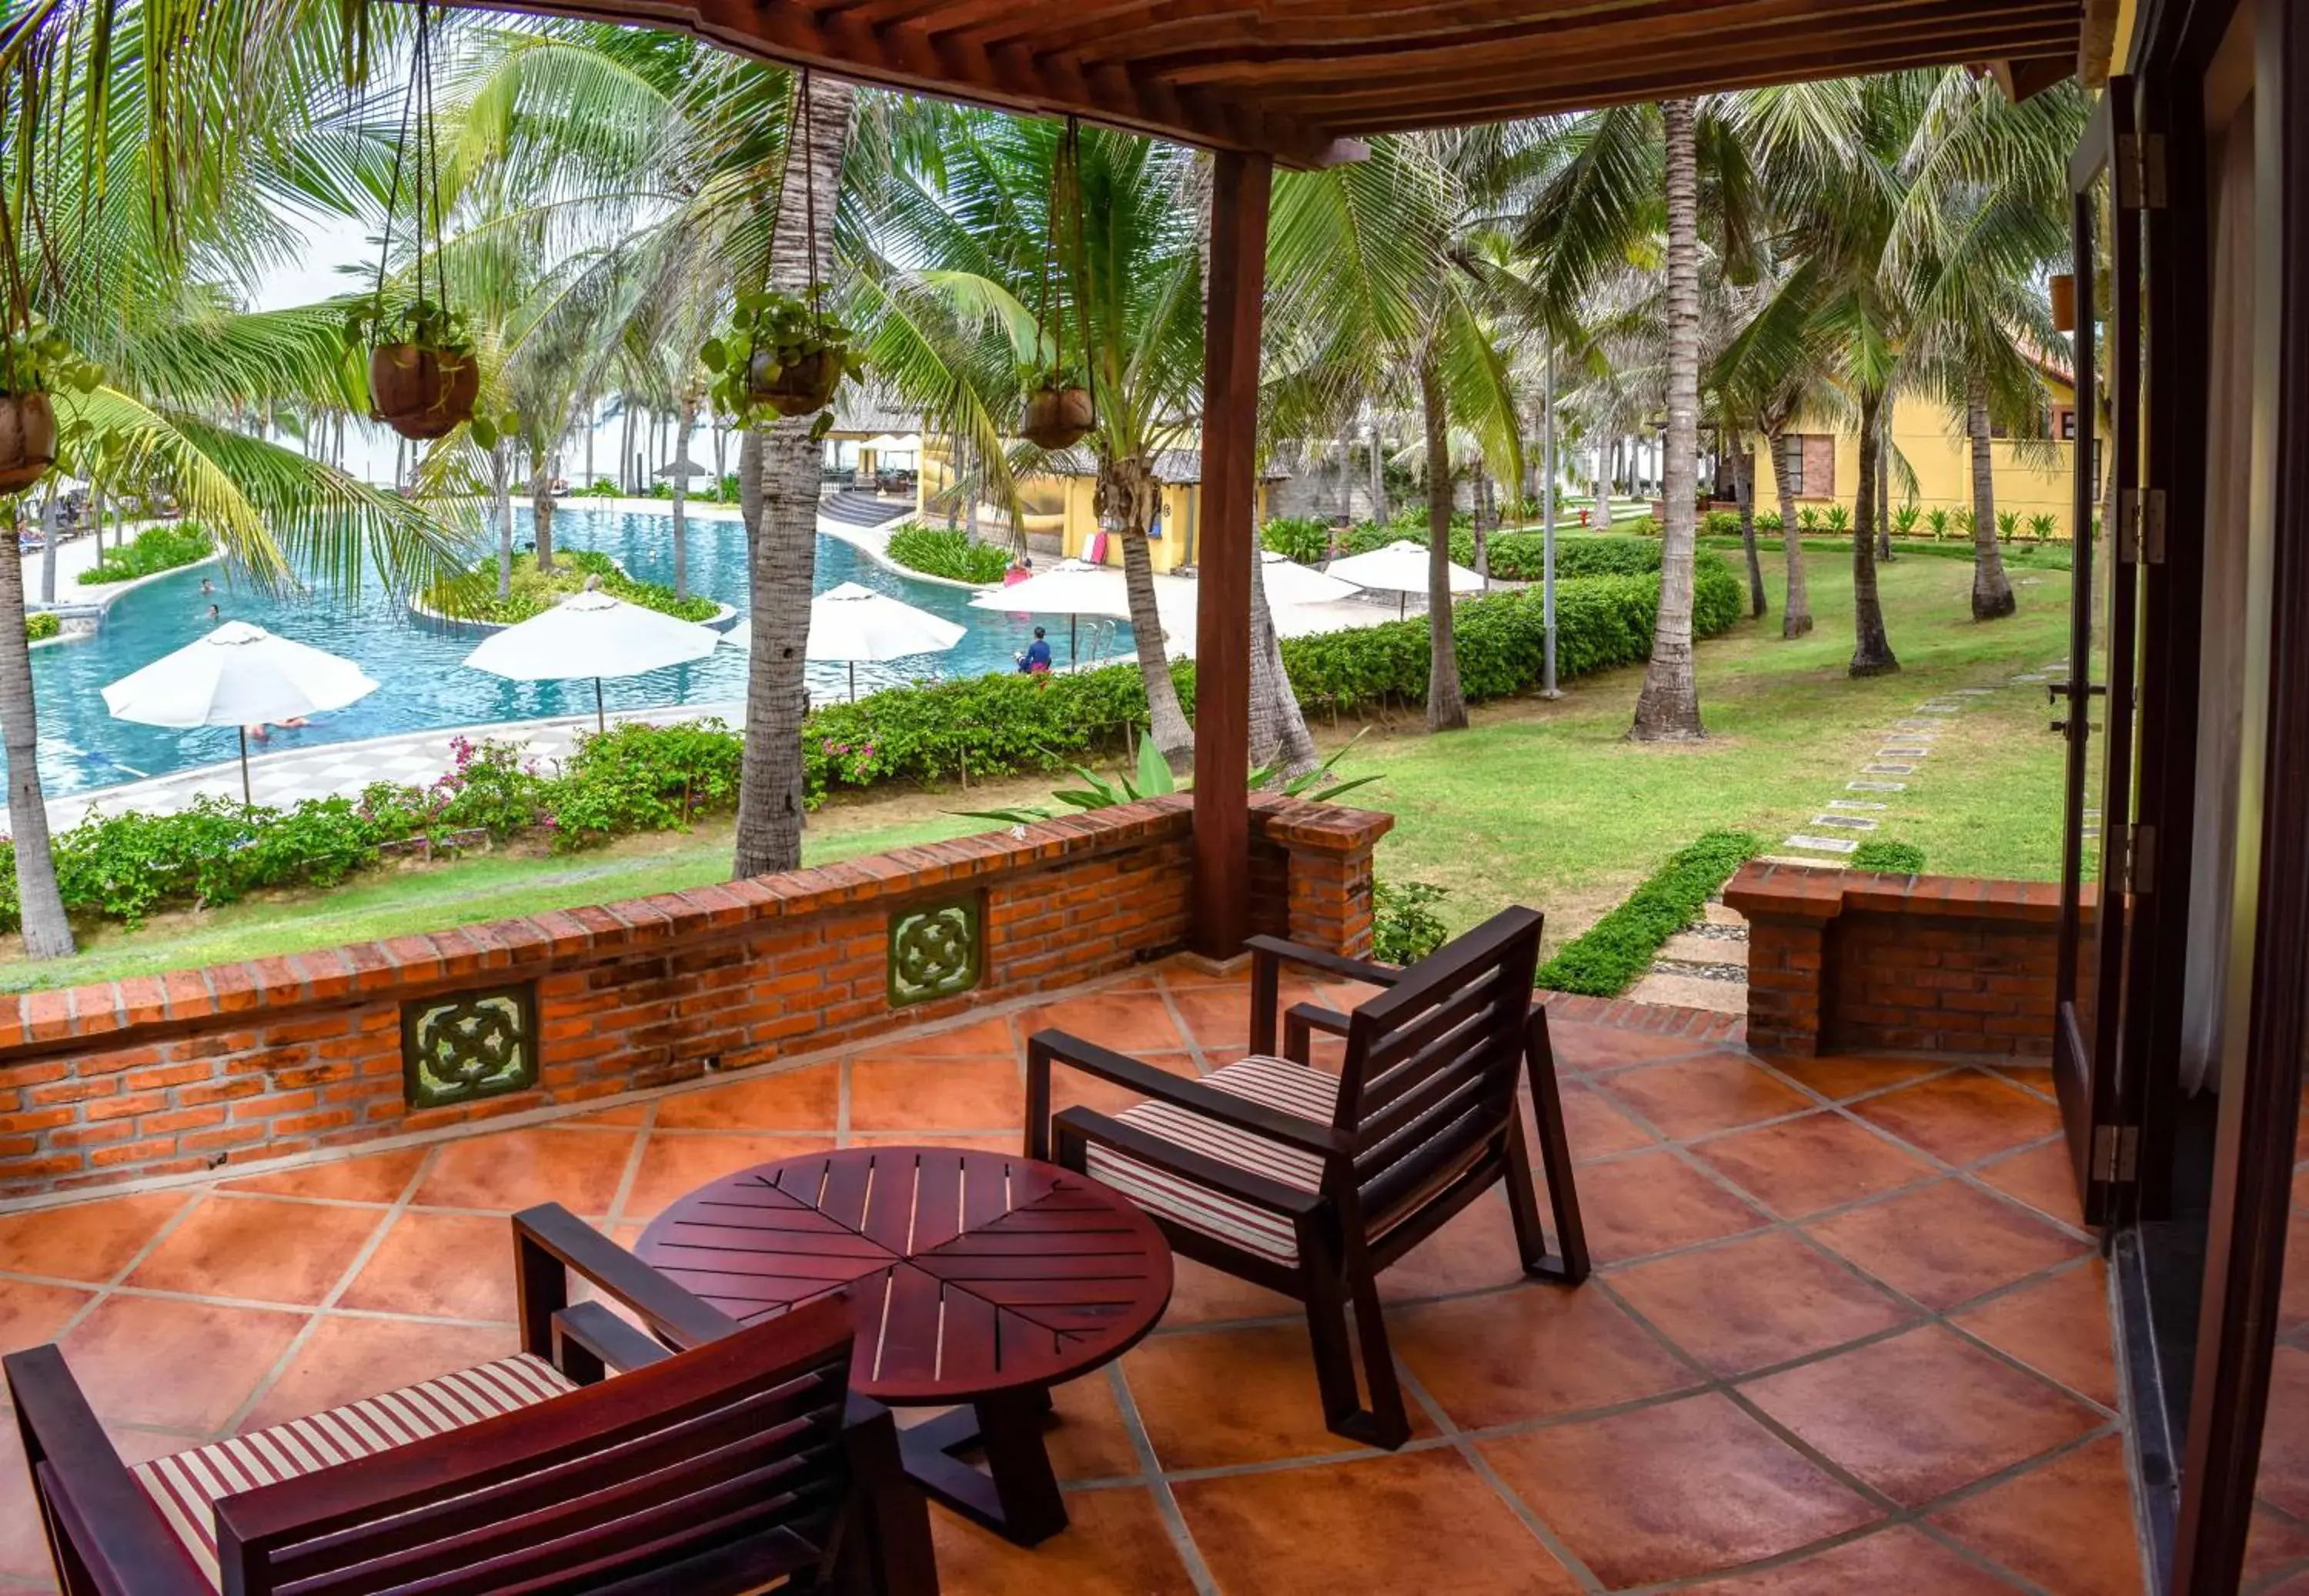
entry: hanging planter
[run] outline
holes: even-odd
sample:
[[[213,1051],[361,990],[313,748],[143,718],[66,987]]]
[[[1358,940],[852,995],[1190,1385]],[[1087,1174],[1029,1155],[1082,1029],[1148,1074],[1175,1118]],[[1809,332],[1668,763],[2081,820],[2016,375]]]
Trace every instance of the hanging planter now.
[[[27,317],[17,329],[0,335],[0,494],[16,494],[37,484],[53,466],[56,456],[58,430],[51,393],[59,392],[91,393],[102,382],[102,368],[80,358],[66,341],[37,319]]]
[[[434,169],[434,124],[430,63],[429,6],[419,0],[411,84],[395,155],[376,288],[368,304],[356,307],[347,318],[346,342],[356,354],[366,348],[372,416],[408,440],[439,439],[472,418],[479,394],[480,371],[461,315],[450,310],[441,257],[438,178]],[[417,245],[411,289],[402,308],[388,310],[392,218],[402,187],[403,160],[411,155],[412,124],[414,152],[408,161]],[[433,297],[427,293],[429,263]]]
[[[1036,309],[1035,366],[1027,372],[1028,393],[1018,429],[1021,437],[1047,452],[1070,448],[1095,429],[1097,419],[1094,394],[1067,354],[1067,310],[1059,290],[1069,289],[1077,324],[1078,353],[1086,354],[1089,347],[1083,261],[1078,124],[1069,117],[1052,162],[1042,267]],[[1072,239],[1061,239],[1061,228],[1071,222]]]
[[[355,310],[348,322],[348,341],[356,349],[373,337],[368,358],[372,416],[413,441],[437,438],[471,419],[479,393],[480,368],[469,341],[463,337],[462,319],[421,300],[399,315],[378,319],[374,306]]]
[[[1028,396],[1019,429],[1021,436],[1042,449],[1052,452],[1069,448],[1087,436],[1095,427],[1095,410],[1092,393],[1086,386],[1061,380],[1053,374]]]
[[[730,326],[700,347],[699,358],[714,379],[709,392],[716,405],[742,427],[766,411],[789,419],[817,414],[810,436],[822,438],[834,423],[829,407],[843,376],[858,377],[864,370],[852,330],[826,318],[823,306],[825,286],[818,280],[815,194],[805,167],[803,193],[808,287],[799,295],[771,287],[769,278],[776,244],[775,224],[795,146],[809,138],[810,78],[804,71],[791,107],[778,182],[772,197],[772,229],[765,246],[760,284],[737,292]]]

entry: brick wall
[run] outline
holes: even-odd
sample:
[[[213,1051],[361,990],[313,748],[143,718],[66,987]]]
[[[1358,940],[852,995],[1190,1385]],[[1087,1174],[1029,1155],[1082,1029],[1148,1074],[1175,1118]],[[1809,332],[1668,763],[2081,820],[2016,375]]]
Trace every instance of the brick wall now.
[[[1016,837],[1006,832],[906,849],[798,872],[307,953],[0,998],[0,1198],[234,1164],[603,1097],[736,1068],[1089,978],[1172,952],[1185,940],[1192,846],[1190,799],[1179,795],[1051,822]],[[1254,799],[1251,872],[1257,927],[1347,953],[1369,952],[1371,852],[1391,817],[1283,798]],[[402,1027],[404,1002],[526,983],[534,994],[535,1087],[452,1107],[413,1111],[405,1104]],[[960,895],[981,905],[981,980],[973,991],[895,1007],[888,960],[892,911]]]
[[[1725,902],[1750,921],[1747,1041],[1760,1051],[1803,1055],[1878,1050],[2045,1056],[2051,1052],[2059,910],[2056,884],[1882,875],[1751,862],[1725,888]]]

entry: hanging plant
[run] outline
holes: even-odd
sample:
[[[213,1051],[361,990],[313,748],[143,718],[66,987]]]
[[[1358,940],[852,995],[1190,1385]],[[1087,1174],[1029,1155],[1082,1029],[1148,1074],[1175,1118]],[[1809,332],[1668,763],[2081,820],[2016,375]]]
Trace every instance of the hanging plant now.
[[[1064,306],[1053,304],[1055,280],[1068,283],[1077,322],[1078,353],[1086,359],[1089,341],[1083,276],[1083,232],[1079,174],[1079,125],[1069,117],[1053,160],[1042,275],[1036,309],[1036,363],[1027,375],[1028,394],[1018,429],[1020,436],[1047,452],[1070,448],[1096,427],[1095,399],[1081,368],[1067,354],[1067,317]],[[1061,228],[1071,222],[1072,239],[1061,239]]]
[[[826,411],[843,377],[860,375],[864,366],[852,347],[852,331],[824,317],[816,302],[823,294],[822,285],[804,298],[765,288],[739,293],[728,329],[702,345],[699,359],[715,377],[710,391],[715,404],[742,426],[766,410],[789,418]],[[830,411],[813,432],[820,436],[831,426]]]
[[[430,6],[419,0],[410,91],[402,104],[376,289],[369,302],[349,314],[346,330],[347,347],[357,353],[366,348],[373,416],[412,441],[439,438],[471,418],[480,389],[480,368],[462,315],[450,309],[441,255],[441,217],[432,90]],[[388,280],[393,220],[413,136],[415,154],[409,166],[416,237],[415,280],[404,304],[388,309]],[[433,282],[428,294],[428,253]]]
[[[471,418],[479,393],[480,368],[461,315],[420,298],[394,313],[384,310],[381,299],[355,308],[348,317],[346,338],[350,349],[367,348],[372,415],[405,437],[419,440],[437,438]]]
[[[843,376],[861,376],[865,364],[853,348],[854,332],[825,317],[823,305],[826,286],[818,280],[815,194],[807,166],[803,176],[808,287],[800,296],[774,287],[769,279],[775,254],[777,219],[796,144],[809,138],[809,73],[804,71],[791,102],[776,186],[772,192],[770,237],[765,246],[759,285],[736,292],[729,329],[701,345],[699,358],[714,378],[709,392],[716,405],[742,427],[768,410],[789,419],[817,413],[809,436],[822,439],[835,419],[828,408]]]
[[[59,393],[90,393],[103,381],[103,368],[81,358],[70,344],[39,318],[27,315],[17,328],[0,335],[0,493],[18,493],[38,483],[52,466],[57,453],[58,430],[50,395]]]

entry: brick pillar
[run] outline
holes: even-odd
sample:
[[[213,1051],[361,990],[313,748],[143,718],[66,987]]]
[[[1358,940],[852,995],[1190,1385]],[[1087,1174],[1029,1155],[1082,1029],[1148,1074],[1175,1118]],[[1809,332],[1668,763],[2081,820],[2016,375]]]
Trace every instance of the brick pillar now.
[[[1747,918],[1749,930],[1747,1044],[1759,1052],[1809,1057],[1818,1054],[1821,1039],[1827,930],[1844,908],[1844,872],[1752,862],[1743,867],[1724,891],[1724,902]]]
[[[1373,852],[1376,843],[1393,826],[1392,815],[1301,800],[1267,797],[1253,798],[1253,829],[1286,853],[1287,936],[1295,942],[1349,956],[1368,957],[1371,947]]]

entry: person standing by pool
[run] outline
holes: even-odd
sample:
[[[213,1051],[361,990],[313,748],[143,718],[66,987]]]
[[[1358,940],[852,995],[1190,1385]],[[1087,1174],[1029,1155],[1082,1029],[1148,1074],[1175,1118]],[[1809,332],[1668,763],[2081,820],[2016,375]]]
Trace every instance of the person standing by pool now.
[[[1045,638],[1044,628],[1039,625],[1033,628],[1033,640],[1024,653],[1018,657],[1018,671],[1026,674],[1048,674],[1051,669],[1051,651]]]

